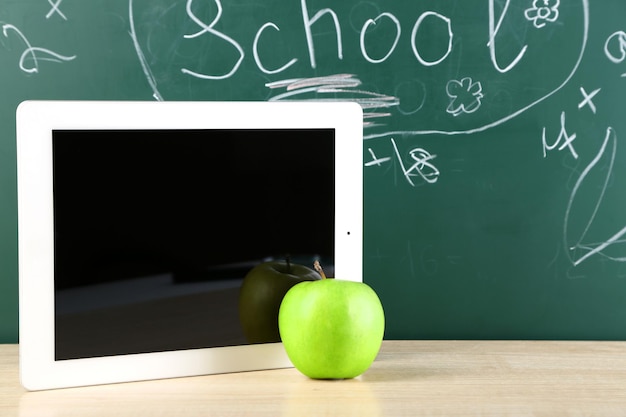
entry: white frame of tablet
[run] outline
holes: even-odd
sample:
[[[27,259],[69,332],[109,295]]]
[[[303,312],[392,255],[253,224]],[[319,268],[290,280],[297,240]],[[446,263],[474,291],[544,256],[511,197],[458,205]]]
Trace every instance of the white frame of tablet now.
[[[232,372],[288,367],[292,366],[281,343],[260,344],[56,361],[54,357],[54,292],[52,154],[52,131],[56,129],[193,129],[246,128],[335,128],[336,177],[335,277],[362,282],[362,175],[363,167],[362,110],[358,104],[347,102],[168,102],[108,101],[26,101],[19,105],[16,115],[18,204],[20,380],[26,389],[34,390]]]

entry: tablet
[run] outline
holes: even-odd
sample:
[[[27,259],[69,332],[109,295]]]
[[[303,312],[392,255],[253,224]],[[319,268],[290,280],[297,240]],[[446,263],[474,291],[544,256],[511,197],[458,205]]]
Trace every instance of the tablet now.
[[[27,101],[20,104],[16,114],[18,199],[20,380],[26,389],[33,390],[287,367],[291,365],[280,342],[250,343],[243,333],[236,304],[244,275],[258,263],[289,257],[290,262],[311,266],[318,259],[331,277],[362,281],[362,110],[357,104],[345,102],[197,102]]]

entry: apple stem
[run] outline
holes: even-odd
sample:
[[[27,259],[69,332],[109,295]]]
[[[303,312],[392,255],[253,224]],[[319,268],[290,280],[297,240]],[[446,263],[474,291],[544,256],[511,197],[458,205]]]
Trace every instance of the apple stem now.
[[[285,257],[287,269],[287,273],[291,273],[291,269],[290,256],[289,254],[286,254]]]
[[[323,279],[327,279],[327,278],[318,260],[317,259],[314,263],[314,269],[319,273],[322,278]]]

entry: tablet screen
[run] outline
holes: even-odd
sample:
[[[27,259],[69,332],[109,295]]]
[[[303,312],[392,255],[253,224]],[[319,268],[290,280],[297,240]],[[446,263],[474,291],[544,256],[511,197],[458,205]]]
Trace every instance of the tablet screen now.
[[[255,265],[266,260],[280,260],[289,255],[292,262],[311,265],[316,258],[331,272],[334,263],[335,209],[335,129],[314,128],[310,129],[246,129],[54,130],[52,134],[53,165],[55,360],[62,360],[247,344],[241,329],[238,314],[238,294],[244,276]]]

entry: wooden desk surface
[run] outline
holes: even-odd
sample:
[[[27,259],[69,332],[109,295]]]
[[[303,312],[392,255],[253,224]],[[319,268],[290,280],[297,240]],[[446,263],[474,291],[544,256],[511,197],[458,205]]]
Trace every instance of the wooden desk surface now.
[[[207,376],[35,392],[27,392],[20,387],[18,379],[18,350],[16,345],[0,345],[0,415],[4,417],[56,416],[221,416],[359,416],[499,416],[609,416],[626,415],[626,342],[466,341],[385,341],[377,360],[367,372],[357,379],[338,381],[317,381],[308,379],[294,369],[287,369]]]

